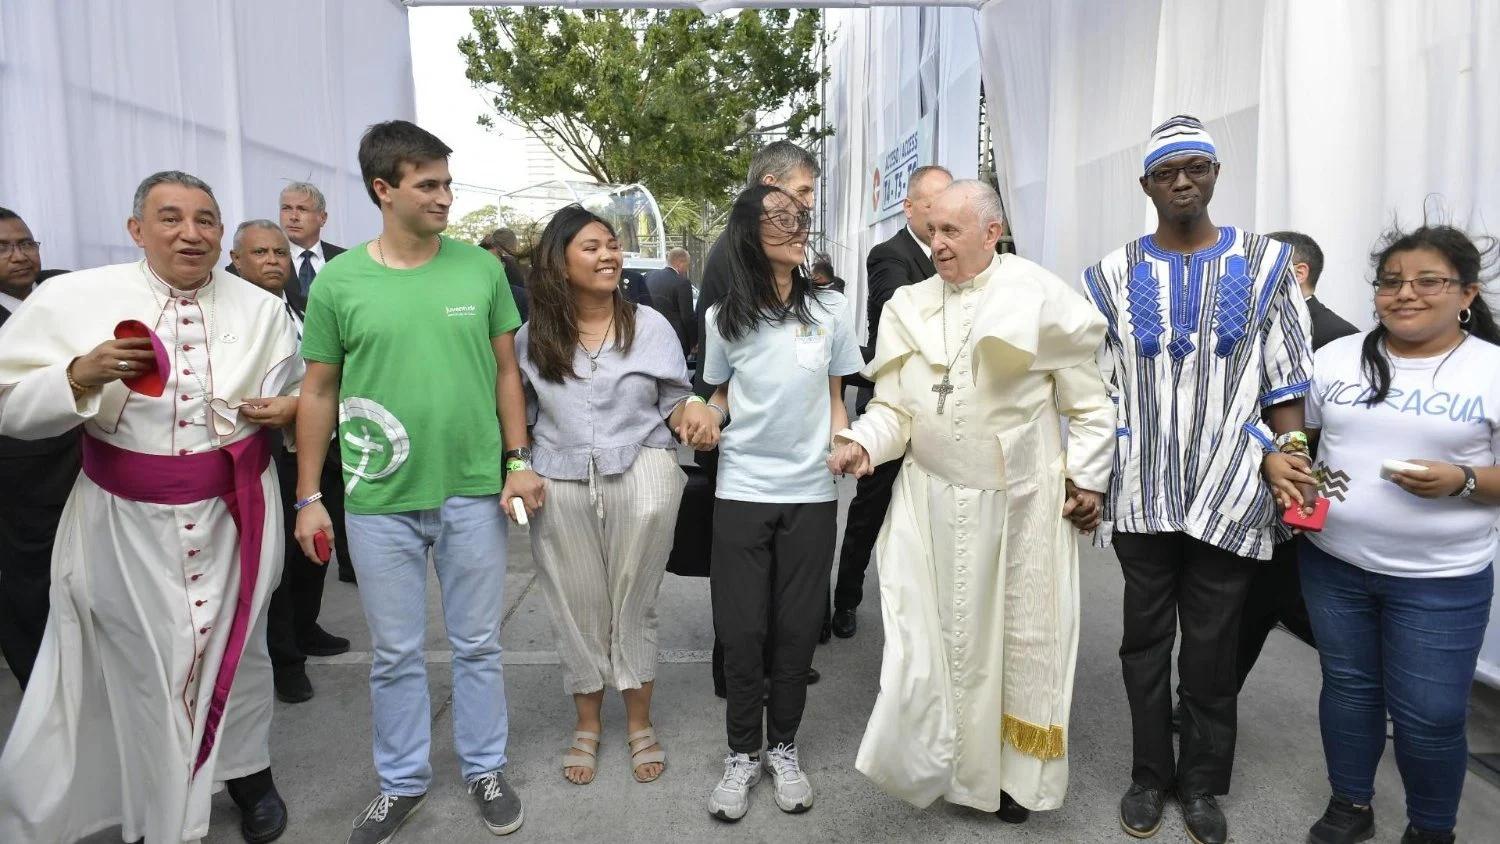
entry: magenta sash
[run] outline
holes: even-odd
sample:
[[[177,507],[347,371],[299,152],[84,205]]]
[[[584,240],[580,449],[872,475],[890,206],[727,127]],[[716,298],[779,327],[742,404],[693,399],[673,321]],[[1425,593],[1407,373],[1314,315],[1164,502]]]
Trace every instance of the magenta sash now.
[[[240,580],[239,594],[224,654],[219,666],[202,739],[193,770],[195,775],[207,760],[214,744],[234,677],[253,621],[252,604],[258,580],[266,506],[260,479],[271,459],[270,432],[265,430],[211,452],[180,456],[145,454],[122,449],[86,434],[82,439],[83,473],[102,489],[115,496],[141,502],[165,505],[183,505],[217,497],[225,503],[239,533]]]

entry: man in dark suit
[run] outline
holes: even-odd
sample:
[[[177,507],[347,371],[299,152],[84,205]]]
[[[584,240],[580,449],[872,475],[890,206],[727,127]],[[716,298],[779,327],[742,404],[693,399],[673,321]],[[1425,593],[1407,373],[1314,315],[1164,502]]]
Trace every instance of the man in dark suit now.
[[[325,197],[317,186],[306,182],[292,182],[283,189],[280,196],[280,225],[290,242],[294,281],[287,285],[287,298],[305,308],[311,285],[325,264],[344,252],[345,248],[322,241],[321,235],[328,218]],[[338,578],[341,582],[357,583],[356,575],[349,557],[341,553],[338,560]]]
[[[789,141],[777,141],[757,150],[752,157],[747,176],[747,188],[763,184],[777,186],[789,193],[810,211],[815,203],[816,184],[822,170],[815,156]],[[705,338],[705,320],[707,310],[722,299],[728,287],[728,254],[722,233],[710,250],[699,280],[699,294],[694,316],[696,337]],[[696,451],[693,458],[709,477],[711,490],[716,478],[718,451]],[[722,663],[722,647],[716,638],[713,656],[713,672],[716,695],[724,698],[724,685]],[[701,366],[692,383],[694,392],[707,400],[715,390],[702,380]],[[816,669],[810,669],[809,683],[816,683],[820,677]]]
[[[667,266],[653,271],[646,276],[646,285],[655,309],[662,313],[679,337],[685,356],[689,356],[696,343],[696,323],[694,319],[693,287],[689,277],[691,266],[691,256],[686,250],[679,247],[669,250],[667,257]]]
[[[1315,645],[1301,588],[1297,561],[1299,538],[1277,544],[1269,563],[1260,567],[1252,581],[1241,618],[1240,641],[1237,663],[1239,684],[1241,688],[1258,658],[1269,633],[1279,622],[1290,633],[1310,645]],[[1358,329],[1316,299],[1315,290],[1324,265],[1323,251],[1312,238],[1299,232],[1283,231],[1270,233],[1268,237],[1293,247],[1292,267],[1312,318],[1312,345],[1315,350],[1339,338],[1358,333]]]
[[[308,560],[293,535],[296,520],[292,505],[296,500],[296,454],[279,442],[273,453],[281,489],[286,543],[282,576],[269,601],[267,635],[276,694],[282,702],[295,703],[310,699],[314,693],[305,668],[306,655],[331,656],[349,651],[349,640],[328,633],[318,624],[326,566]],[[249,220],[239,226],[232,241],[231,261],[242,278],[281,298],[300,338],[305,302],[298,294],[290,257],[292,248],[279,226],[268,220]],[[337,524],[343,524],[343,490],[339,451],[331,448],[323,469],[323,502]],[[347,559],[348,549],[341,531],[335,531],[335,551],[341,561]]]
[[[0,436],[0,507],[0,650],[23,689],[27,685],[43,636],[50,605],[49,596],[52,549],[64,506],[80,469],[79,433],[77,428],[65,434],[42,440],[26,441]],[[32,291],[43,276],[60,275],[59,271],[40,271],[40,246],[24,221],[12,211],[0,207],[0,327]]]
[[[293,272],[297,280],[296,291],[300,293],[304,301],[317,274],[325,264],[344,252],[344,248],[322,241],[321,235],[328,218],[325,197],[316,186],[305,182],[293,182],[283,189],[280,196],[280,225],[291,243]]]
[[[867,258],[868,300],[868,342],[862,351],[867,362],[873,357],[883,308],[899,288],[930,278],[937,273],[930,254],[927,220],[932,200],[953,182],[952,174],[942,166],[930,165],[914,170],[903,207],[907,224],[891,238],[871,248]],[[848,512],[834,593],[832,632],[843,639],[854,636],[857,629],[856,609],[862,601],[864,580],[874,544],[886,514],[902,461],[889,461],[857,482],[856,493]],[[873,386],[861,378],[855,409],[862,414],[873,395]]]

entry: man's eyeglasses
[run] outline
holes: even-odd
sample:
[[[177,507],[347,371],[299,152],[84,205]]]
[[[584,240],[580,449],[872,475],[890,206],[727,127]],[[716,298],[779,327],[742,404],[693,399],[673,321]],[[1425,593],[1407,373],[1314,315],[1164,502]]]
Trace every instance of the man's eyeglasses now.
[[[1421,277],[1412,279],[1403,279],[1399,277],[1391,276],[1378,278],[1373,283],[1377,296],[1396,296],[1407,283],[1411,284],[1414,292],[1420,296],[1434,296],[1443,292],[1452,284],[1462,284],[1462,280],[1457,278],[1434,276]]]
[[[38,240],[29,240],[11,241],[0,241],[0,258],[5,258],[10,256],[15,249],[25,253],[36,254],[41,244]]]
[[[1185,173],[1192,181],[1198,181],[1210,175],[1213,169],[1213,163],[1205,160],[1198,160],[1188,164],[1174,167],[1170,166],[1153,169],[1146,175],[1154,182],[1159,185],[1169,185],[1175,182],[1179,173]]]

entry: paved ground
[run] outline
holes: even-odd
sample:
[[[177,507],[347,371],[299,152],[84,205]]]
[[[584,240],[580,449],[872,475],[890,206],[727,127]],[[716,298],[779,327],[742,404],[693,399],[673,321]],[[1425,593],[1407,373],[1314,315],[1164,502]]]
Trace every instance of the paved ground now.
[[[1068,804],[1021,827],[1005,826],[986,814],[940,805],[920,811],[882,794],[853,769],[854,757],[877,686],[881,639],[878,605],[872,597],[860,610],[860,635],[821,647],[815,659],[824,681],[811,689],[799,745],[817,791],[817,806],[806,815],[784,816],[774,805],[767,783],[757,789],[750,815],[735,827],[711,820],[703,805],[720,772],[724,748],[722,703],[713,696],[707,661],[712,640],[706,581],[667,577],[660,600],[662,664],[657,683],[655,721],[668,753],[668,770],[659,782],[641,786],[630,777],[619,697],[606,707],[606,734],[597,781],[583,788],[564,781],[558,763],[572,731],[572,707],[563,692],[545,603],[539,592],[524,530],[513,532],[503,635],[511,726],[509,778],[522,795],[527,819],[514,841],[730,841],[741,842],[976,841],[1127,842],[1116,821],[1117,799],[1129,779],[1128,719],[1116,651],[1120,630],[1121,578],[1111,556],[1089,550],[1083,560],[1084,619],[1071,732],[1072,774]],[[354,587],[329,579],[323,622],[330,631],[352,638],[355,652],[308,666],[317,694],[310,703],[277,706],[272,748],[277,782],[291,809],[287,842],[343,842],[353,815],[373,796],[367,683],[368,639]],[[1328,799],[1316,714],[1318,672],[1315,653],[1287,635],[1275,633],[1241,700],[1238,761],[1233,791],[1224,801],[1235,842],[1299,842]],[[464,790],[451,744],[451,678],[441,623],[432,623],[428,637],[436,780],[428,801],[399,838],[404,842],[482,842],[494,840],[479,824]],[[1460,840],[1487,841],[1500,826],[1500,789],[1471,773],[1460,814]],[[1389,752],[1377,780],[1378,842],[1397,842],[1404,825],[1400,782]],[[1500,751],[1500,697],[1480,692],[1475,699],[1470,733],[1473,751]],[[237,816],[226,796],[219,794],[209,842],[238,842]],[[14,683],[0,677],[0,729],[7,729],[20,700]],[[1188,841],[1174,808],[1157,841]],[[430,619],[440,618],[435,581],[429,589]],[[89,842],[118,842],[119,835],[101,834]],[[866,594],[876,588],[872,566]]]

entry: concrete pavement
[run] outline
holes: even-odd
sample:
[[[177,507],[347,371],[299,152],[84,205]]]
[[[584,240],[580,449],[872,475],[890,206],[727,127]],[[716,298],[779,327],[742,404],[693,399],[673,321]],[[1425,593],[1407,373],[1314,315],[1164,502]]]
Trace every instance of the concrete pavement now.
[[[975,811],[940,804],[921,811],[882,794],[853,769],[854,758],[878,685],[881,637],[875,570],[870,570],[858,636],[819,647],[815,663],[825,679],[811,689],[799,744],[818,797],[812,812],[791,817],[776,810],[767,780],[757,788],[750,813],[739,825],[723,825],[706,814],[705,798],[721,772],[725,749],[722,702],[713,696],[707,659],[712,640],[707,581],[666,576],[659,607],[662,662],[657,679],[654,718],[668,755],[667,772],[656,784],[636,784],[630,774],[619,696],[610,695],[598,778],[590,786],[576,787],[561,777],[560,758],[572,731],[572,706],[562,687],[547,609],[536,581],[524,528],[512,535],[503,637],[511,730],[507,776],[522,796],[527,821],[511,839],[518,842],[609,841],[613,842],[708,841],[752,842],[971,841],[1127,842],[1116,821],[1117,799],[1128,784],[1131,737],[1118,660],[1121,579],[1112,555],[1089,549],[1082,560],[1083,624],[1070,738],[1071,780],[1067,805],[1015,828]],[[344,842],[353,817],[374,796],[367,678],[369,641],[355,589],[329,575],[322,624],[353,641],[353,653],[309,662],[317,696],[306,704],[277,705],[272,747],[275,777],[292,815],[285,842]],[[1318,667],[1314,651],[1279,631],[1272,638],[1241,699],[1238,759],[1232,793],[1223,800],[1235,842],[1299,842],[1324,807],[1328,794],[1317,722]],[[429,668],[432,693],[434,784],[426,803],[397,840],[404,842],[484,842],[496,840],[480,824],[462,782],[452,747],[451,676],[435,578],[429,581]],[[1460,841],[1490,840],[1500,825],[1500,789],[1471,772],[1459,816]],[[1397,842],[1404,827],[1402,792],[1392,753],[1387,753],[1377,783],[1378,842]],[[1473,751],[1500,751],[1500,708],[1493,693],[1476,693],[1470,731]],[[224,794],[216,795],[210,842],[239,842],[237,812]],[[14,682],[0,677],[0,729],[7,730],[20,698]],[[1189,841],[1173,807],[1156,841]],[[89,842],[118,842],[118,834],[104,833]],[[852,495],[853,482],[843,481],[844,498]]]

